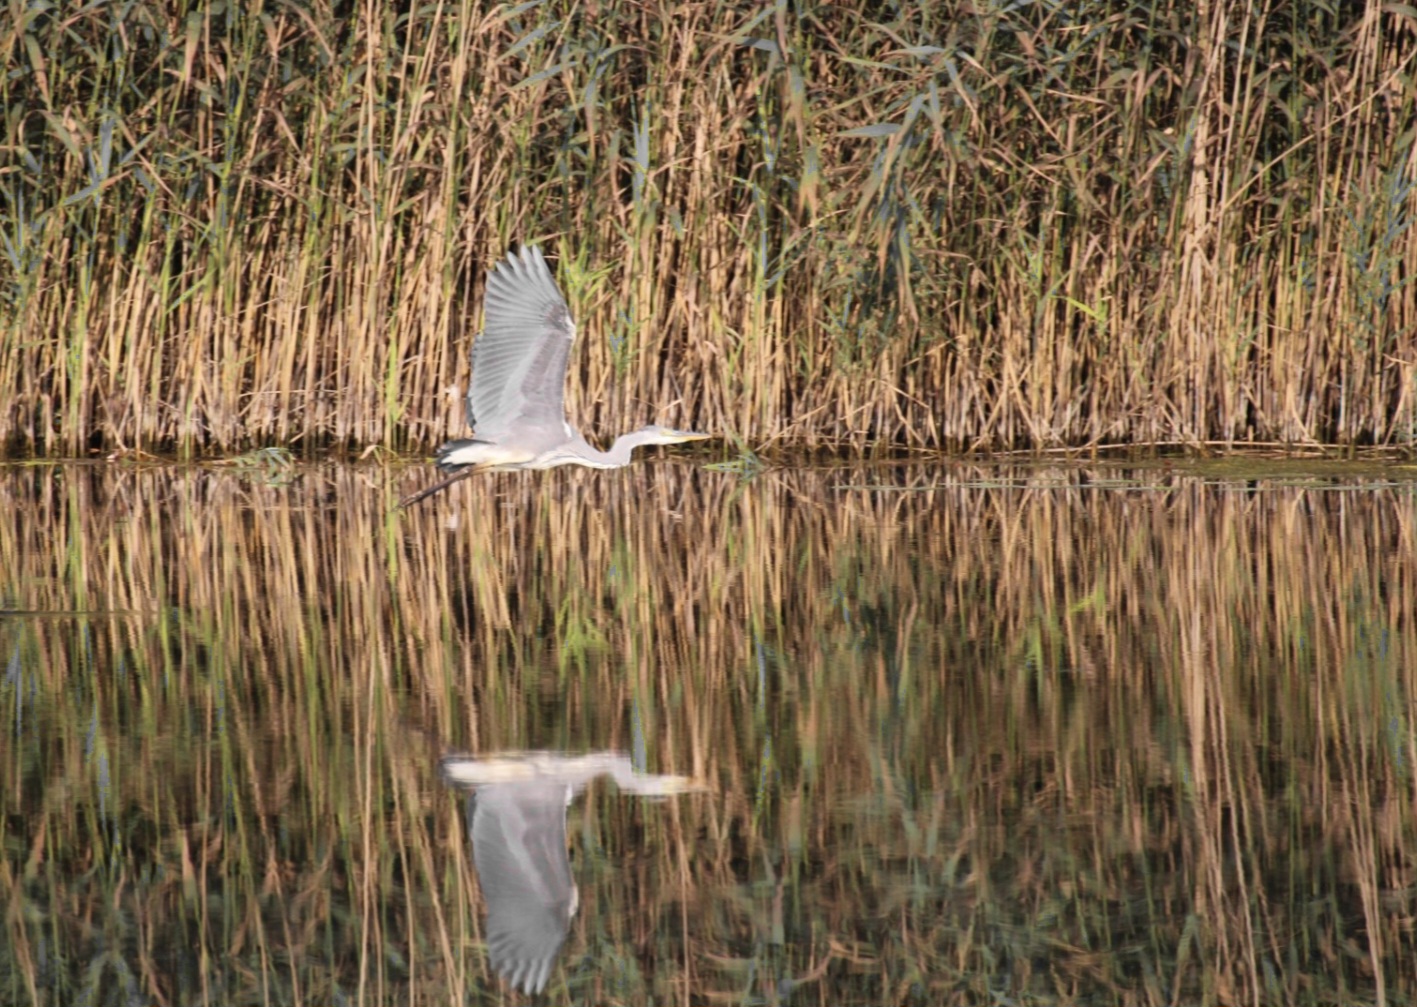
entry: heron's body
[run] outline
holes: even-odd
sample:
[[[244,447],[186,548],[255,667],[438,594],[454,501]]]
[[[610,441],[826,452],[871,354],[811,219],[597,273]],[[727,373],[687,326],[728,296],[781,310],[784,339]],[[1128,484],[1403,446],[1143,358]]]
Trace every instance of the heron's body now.
[[[437,452],[438,467],[454,472],[468,467],[483,469],[544,469],[571,464],[597,468],[618,468],[629,464],[635,447],[651,444],[669,444],[702,439],[709,435],[652,425],[618,437],[608,452],[594,448],[567,420],[564,404],[564,386],[570,348],[576,332],[569,310],[539,249],[530,245],[502,260],[488,277],[484,310],[484,328],[472,348],[472,378],[466,400],[466,413],[474,438],[447,442]]]
[[[569,464],[606,469],[625,467],[631,463],[633,449],[644,444],[674,443],[703,437],[657,427],[648,427],[618,437],[609,451],[600,451],[592,446],[579,434],[572,431],[570,440],[538,451],[522,446],[514,448],[476,439],[457,440],[446,443],[437,452],[437,463],[442,469],[455,470],[469,465],[489,469],[547,469]],[[667,440],[665,434],[677,435]]]

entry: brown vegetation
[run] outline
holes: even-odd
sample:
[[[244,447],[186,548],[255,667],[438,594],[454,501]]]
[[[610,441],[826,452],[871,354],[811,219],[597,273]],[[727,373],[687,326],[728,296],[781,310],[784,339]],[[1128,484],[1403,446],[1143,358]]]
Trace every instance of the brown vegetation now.
[[[512,7],[462,0],[217,4],[138,0],[74,8],[11,3],[0,37],[7,74],[0,78],[0,444],[12,451],[71,454],[102,447],[225,452],[251,446],[429,448],[462,423],[450,390],[464,383],[485,266],[513,245],[541,241],[555,257],[587,338],[573,363],[572,402],[590,429],[628,428],[655,417],[764,444],[981,448],[1208,441],[1410,444],[1417,429],[1417,289],[1414,21],[1410,5],[1298,1],[1007,4],[951,0],[877,9],[868,3],[817,6],[557,0]]]

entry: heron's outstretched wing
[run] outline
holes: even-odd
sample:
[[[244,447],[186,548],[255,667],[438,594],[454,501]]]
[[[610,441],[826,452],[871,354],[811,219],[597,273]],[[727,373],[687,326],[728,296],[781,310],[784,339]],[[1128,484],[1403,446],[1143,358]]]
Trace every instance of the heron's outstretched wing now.
[[[491,967],[516,987],[531,994],[544,990],[578,901],[566,847],[565,807],[572,788],[562,781],[531,780],[478,787],[469,810],[474,862],[488,910],[487,941]]]
[[[538,247],[529,246],[504,258],[488,276],[484,306],[484,328],[471,349],[472,377],[467,399],[467,413],[476,439],[510,446],[523,445],[541,450],[571,438],[564,411],[564,388],[568,354],[575,332],[570,312]]]

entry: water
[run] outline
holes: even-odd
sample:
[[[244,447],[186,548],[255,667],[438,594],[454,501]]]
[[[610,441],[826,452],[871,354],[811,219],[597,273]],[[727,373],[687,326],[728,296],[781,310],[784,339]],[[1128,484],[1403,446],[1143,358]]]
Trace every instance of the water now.
[[[463,795],[440,781],[442,755],[533,750],[626,753],[640,772],[693,777],[703,789],[655,800],[625,798],[603,779],[570,806],[567,830],[579,904],[550,977],[548,1001],[593,1004],[1402,1004],[1417,998],[1417,505],[1417,469],[1248,464],[1223,468],[878,468],[765,472],[749,480],[660,458],[624,471],[503,474],[468,480],[406,514],[393,504],[435,476],[429,468],[28,466],[0,468],[0,763],[6,941],[0,942],[0,1004],[450,1004],[522,1002],[487,966],[485,907],[469,854]]]

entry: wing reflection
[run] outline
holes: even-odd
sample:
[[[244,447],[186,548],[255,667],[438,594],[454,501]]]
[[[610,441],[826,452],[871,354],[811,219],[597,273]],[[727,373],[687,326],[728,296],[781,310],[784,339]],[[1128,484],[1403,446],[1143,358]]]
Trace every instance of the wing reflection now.
[[[478,787],[468,804],[469,833],[472,839],[474,863],[488,910],[487,942],[491,967],[516,987],[530,994],[543,991],[578,904],[578,891],[572,879],[566,844],[566,809],[574,791],[564,782],[536,780],[518,783],[498,783]]]
[[[607,753],[567,756],[546,752],[500,754],[484,758],[451,755],[440,762],[445,783],[473,791],[468,804],[468,825],[474,865],[487,907],[487,943],[491,967],[515,988],[533,994],[544,990],[578,904],[578,890],[572,878],[566,841],[566,808],[591,780],[602,775],[612,775],[621,790],[643,796],[665,796],[697,789],[691,780],[681,777],[638,774],[624,754]]]

